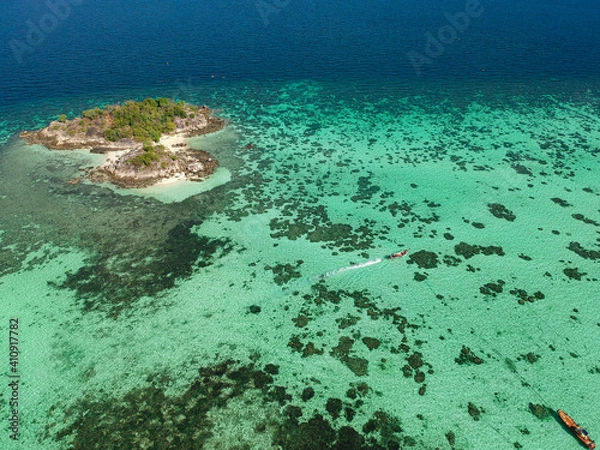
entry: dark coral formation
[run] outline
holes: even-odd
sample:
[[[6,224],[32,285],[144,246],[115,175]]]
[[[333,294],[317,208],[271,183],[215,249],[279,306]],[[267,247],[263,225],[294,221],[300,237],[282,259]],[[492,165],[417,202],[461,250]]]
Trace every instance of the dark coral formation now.
[[[344,329],[348,328],[348,327],[356,325],[360,319],[360,317],[358,316],[348,315],[348,316],[341,318],[336,319],[336,322],[339,323],[338,327],[343,330]]]
[[[133,255],[128,255],[137,263],[132,266],[132,260],[124,257],[120,262],[123,266],[116,269],[110,255],[98,255],[86,266],[73,273],[67,273],[65,281],[53,285],[58,289],[73,289],[82,301],[84,310],[108,311],[113,318],[129,307],[138,299],[144,296],[151,296],[173,287],[178,280],[191,276],[195,269],[211,265],[217,259],[231,252],[234,246],[226,239],[213,239],[195,234],[191,229],[197,224],[192,221],[178,224],[168,232],[165,240],[156,242],[156,247],[148,247],[143,258]]]
[[[381,345],[381,341],[379,339],[371,337],[362,337],[362,342],[371,350],[377,349]]]
[[[490,282],[485,284],[484,286],[480,287],[480,293],[484,294],[485,295],[490,295],[494,297],[498,294],[503,292],[503,287],[505,283],[503,280],[497,280],[497,282]]]
[[[452,447],[455,445],[456,437],[454,432],[450,431],[445,435],[449,443]]]
[[[541,356],[532,352],[523,355],[521,355],[516,359],[519,361],[523,360],[528,362],[531,364],[535,363]]]
[[[571,242],[567,248],[581,257],[585,259],[595,260],[600,259],[600,251],[594,250],[590,250],[586,249],[578,242]]]
[[[427,274],[423,274],[415,271],[413,279],[418,282],[421,282],[427,279]]]
[[[371,177],[359,177],[358,184],[358,193],[350,198],[354,202],[358,202],[362,201],[369,200],[378,192],[380,191],[380,187],[372,184]]]
[[[286,450],[399,450],[402,445],[415,444],[416,440],[409,436],[401,436],[402,429],[398,420],[384,412],[378,411],[362,428],[362,434],[351,426],[343,426],[336,430],[328,421],[318,414],[307,420],[301,421],[296,418],[288,418],[277,431],[274,437],[273,443]]]
[[[416,263],[419,268],[426,269],[436,268],[439,263],[438,255],[434,252],[423,250],[422,250],[409,254],[409,258],[408,263],[411,264]]]
[[[243,366],[231,359],[211,367],[199,368],[198,376],[180,396],[167,396],[159,378],[150,377],[148,386],[137,388],[114,400],[80,400],[74,409],[67,411],[66,426],[53,434],[56,441],[67,440],[71,442],[70,448],[91,450],[110,448],[114,450],[140,448],[155,450],[166,448],[191,449],[202,448],[205,442],[213,437],[213,424],[208,411],[225,408],[232,399],[239,397],[248,391],[255,391],[267,403],[279,402],[278,389],[271,374],[250,365]],[[46,430],[49,435],[52,431],[50,425]]]
[[[550,199],[552,200],[552,201],[562,207],[568,207],[572,206],[569,202],[563,199],[556,197]]]
[[[293,265],[289,263],[281,264],[281,263],[274,266],[265,265],[265,270],[273,271],[274,277],[274,282],[279,285],[285,284],[295,278],[301,278],[301,272],[297,269],[303,264],[303,260],[299,260]]]
[[[366,383],[353,384],[348,391],[345,399],[330,397],[322,404],[330,419],[296,404],[294,395],[274,382],[279,369],[274,363],[267,364],[261,369],[254,363],[242,365],[239,361],[227,360],[212,366],[201,367],[196,378],[191,380],[184,392],[175,396],[166,394],[164,384],[169,385],[169,377],[164,375],[149,376],[147,386],[136,388],[120,398],[83,399],[66,412],[65,426],[57,430],[56,423],[46,426],[46,438],[52,437],[57,442],[70,442],[69,448],[92,450],[110,448],[116,450],[138,448],[153,450],[176,448],[194,450],[204,448],[205,444],[227,437],[214,435],[215,419],[228,420],[226,409],[232,400],[250,395],[258,409],[273,411],[264,418],[252,417],[251,413],[242,419],[253,424],[255,434],[265,434],[274,445],[289,450],[393,450],[417,445],[417,440],[403,432],[399,419],[380,409],[364,422],[351,425],[370,390]],[[308,386],[296,396],[301,405],[315,397],[314,387]],[[240,441],[241,448],[248,446]]]
[[[323,354],[323,350],[316,347],[314,343],[310,341],[305,344],[302,342],[299,336],[295,335],[289,341],[288,345],[293,351],[300,352],[304,358],[305,357]]]
[[[578,268],[564,268],[563,272],[568,278],[579,281],[584,277],[584,276],[588,274],[584,272],[580,272]]]
[[[531,176],[533,175],[531,171],[525,166],[521,164],[516,164],[511,167],[518,173],[518,174]]]
[[[329,398],[326,403],[326,404],[325,408],[330,415],[334,420],[340,417],[342,410],[343,404],[341,399],[337,398]]]
[[[476,421],[480,420],[481,413],[484,412],[484,411],[476,406],[472,402],[468,402],[468,412],[471,417]]]
[[[368,360],[360,357],[352,356],[350,353],[354,344],[354,340],[346,336],[340,337],[338,345],[332,348],[330,354],[338,359],[348,367],[356,376],[363,376],[367,375],[368,367]]]
[[[311,318],[305,315],[301,314],[297,317],[292,319],[296,326],[300,328],[306,327],[311,319]]]
[[[488,204],[488,208],[491,213],[497,218],[504,219],[511,222],[517,219],[513,212],[507,209],[504,205],[497,203],[491,203],[493,204]]]
[[[597,227],[600,227],[600,223],[597,222],[584,216],[585,215],[578,213],[572,214],[573,218],[587,224],[593,225]]]
[[[519,304],[523,305],[527,302],[532,303],[537,300],[542,300],[546,297],[541,291],[537,291],[530,295],[526,290],[518,288],[514,288],[509,291],[509,293],[517,298]]]
[[[313,398],[315,394],[314,389],[311,387],[307,387],[302,391],[301,398],[303,401],[307,401]]]
[[[347,252],[358,250],[365,250],[371,248],[373,244],[375,224],[366,219],[364,224],[356,228],[346,223],[335,223],[331,221],[323,205],[313,206],[295,204],[284,207],[281,218],[275,218],[270,221],[271,237],[275,239],[285,238],[293,240],[303,237],[312,242],[323,242],[329,248]]]
[[[529,403],[529,409],[531,413],[539,419],[545,419],[550,417],[550,413],[547,407],[543,406],[545,405]]]
[[[446,266],[450,267],[454,267],[459,265],[462,261],[461,259],[453,255],[444,255],[443,258],[443,262]]]
[[[379,352],[387,350],[385,343],[390,340],[389,331],[395,329],[400,335],[401,344],[388,349],[392,355],[400,355],[408,361],[406,365],[411,371],[409,375],[419,386],[419,393],[424,396],[426,387],[423,383],[427,373],[433,373],[432,366],[422,360],[422,353],[413,350],[409,339],[411,332],[417,330],[419,326],[410,322],[401,312],[401,308],[380,308],[376,300],[366,291],[330,290],[325,283],[321,282],[312,286],[312,292],[301,296],[304,302],[299,314],[294,320],[298,326],[302,326],[302,334],[293,336],[288,344],[293,351],[301,353],[302,356],[327,355],[338,360],[357,377],[365,376],[372,370],[386,370],[388,358],[375,357]],[[332,326],[330,332],[322,329],[312,330],[312,321],[307,319],[337,311],[342,303],[348,306],[349,301],[356,309],[356,313],[346,313],[339,317],[331,317]],[[382,321],[378,328],[387,329],[385,340],[378,336],[367,335],[361,336],[359,325],[362,318],[367,320]],[[330,348],[329,352],[323,352],[327,344],[326,339],[334,339],[338,342]],[[366,349],[374,354],[373,358],[369,357],[370,352],[365,354]],[[344,330],[342,336],[334,332]],[[415,341],[415,346],[421,345],[421,341]]]
[[[504,252],[501,246],[489,246],[471,245],[464,242],[461,242],[455,246],[455,253],[458,255],[468,259],[479,254],[482,254],[487,256],[490,255],[504,256]]]
[[[403,366],[402,371],[405,378],[413,378],[416,383],[421,384],[418,391],[419,395],[425,395],[427,386],[424,382],[426,378],[426,372],[432,375],[433,370],[431,365],[423,360],[423,356],[421,352],[416,351],[405,357],[408,364]],[[403,350],[408,352],[408,348]]]
[[[472,364],[479,365],[484,363],[484,360],[482,359],[473,352],[472,352],[470,348],[463,345],[458,358],[455,358],[455,362],[460,365],[468,364]]]

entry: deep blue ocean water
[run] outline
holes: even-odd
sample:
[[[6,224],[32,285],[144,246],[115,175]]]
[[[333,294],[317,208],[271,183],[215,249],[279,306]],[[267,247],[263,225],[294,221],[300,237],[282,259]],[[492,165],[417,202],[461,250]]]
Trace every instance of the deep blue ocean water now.
[[[0,107],[69,95],[86,95],[121,89],[158,87],[188,80],[194,83],[225,79],[230,81],[271,80],[346,80],[359,83],[407,84],[477,82],[496,85],[515,81],[582,80],[595,87],[600,71],[600,53],[597,46],[600,36],[600,4],[591,0],[538,0],[534,1],[482,0],[476,2],[427,0],[419,2],[385,0],[376,2],[356,1],[241,0],[117,1],[78,0],[65,6],[57,0],[57,10],[41,0],[25,2],[6,0],[0,20]],[[434,48],[431,63],[422,65],[420,77],[408,55],[412,51],[426,57],[427,32],[436,38],[443,27],[447,44]],[[460,24],[461,30],[452,35],[446,13],[455,16],[469,6],[479,14]]]

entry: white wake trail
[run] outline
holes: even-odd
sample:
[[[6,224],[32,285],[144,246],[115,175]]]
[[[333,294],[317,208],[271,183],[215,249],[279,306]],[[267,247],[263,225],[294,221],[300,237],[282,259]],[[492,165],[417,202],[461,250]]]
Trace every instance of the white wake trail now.
[[[354,270],[377,264],[384,260],[381,258],[376,259],[357,264],[352,265],[344,267],[327,272],[318,276],[317,279],[324,279],[350,270]]]

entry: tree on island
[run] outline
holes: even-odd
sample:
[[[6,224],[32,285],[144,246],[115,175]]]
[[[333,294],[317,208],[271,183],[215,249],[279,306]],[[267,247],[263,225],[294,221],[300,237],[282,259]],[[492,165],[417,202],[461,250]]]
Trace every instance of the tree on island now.
[[[83,111],[83,119],[99,126],[104,130],[103,134],[106,139],[113,142],[123,139],[133,139],[139,142],[153,141],[158,142],[163,134],[171,133],[177,129],[175,122],[175,118],[188,119],[195,111],[183,101],[176,102],[166,98],[148,98],[140,102],[131,100],[121,105],[108,106],[104,109],[96,108]]]
[[[163,134],[171,133],[177,129],[176,119],[194,119],[197,109],[182,101],[176,102],[167,98],[147,98],[142,101],[129,100],[122,105],[111,105],[102,109],[97,107],[83,111],[82,116],[84,122],[81,127],[85,129],[92,124],[102,130],[102,135],[107,141],[114,142],[124,139],[131,139],[143,143],[144,154],[133,157],[129,162],[135,165],[149,166],[154,162],[158,162],[164,154],[164,147],[152,144],[159,142]]]

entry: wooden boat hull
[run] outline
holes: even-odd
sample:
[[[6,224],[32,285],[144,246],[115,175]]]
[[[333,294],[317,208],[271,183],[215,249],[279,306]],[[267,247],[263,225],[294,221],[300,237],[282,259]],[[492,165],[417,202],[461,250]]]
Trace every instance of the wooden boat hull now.
[[[409,250],[402,250],[402,251],[395,253],[389,255],[384,258],[388,259],[393,259],[402,257],[408,254]]]
[[[577,424],[568,414],[561,410],[558,410],[557,412],[560,418],[565,424],[573,433],[587,448],[591,450],[595,449],[596,445],[587,434],[584,429]]]

